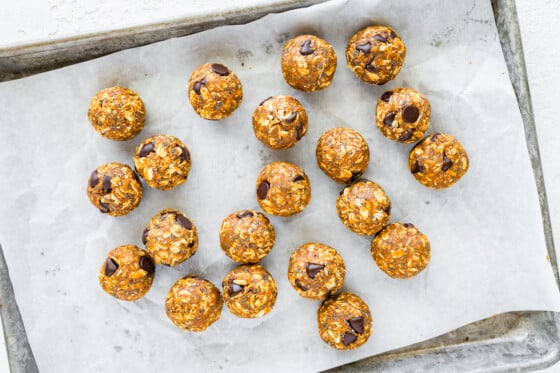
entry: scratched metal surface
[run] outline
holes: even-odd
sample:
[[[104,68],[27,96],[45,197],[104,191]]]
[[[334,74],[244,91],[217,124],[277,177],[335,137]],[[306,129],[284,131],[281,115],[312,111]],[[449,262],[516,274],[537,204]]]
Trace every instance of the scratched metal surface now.
[[[439,372],[519,372],[545,368],[560,360],[560,314],[552,312],[510,312],[467,325],[444,335],[413,345],[378,355],[330,370],[340,372],[376,371],[393,372],[414,372],[427,370]],[[0,50],[0,81],[14,79],[108,54],[120,50],[193,33],[224,24],[236,24],[249,22],[271,12],[276,12],[314,4],[325,0],[285,0],[279,2],[273,7],[253,7],[251,12],[228,13],[202,18],[188,18],[168,23],[144,26],[131,29],[114,31],[54,42]],[[514,0],[491,0],[502,47],[525,127],[527,144],[539,193],[543,223],[547,246],[557,283],[560,285],[555,251],[534,120],[516,9]],[[32,373],[38,371],[25,331],[14,295],[7,266],[0,245],[0,312],[4,329],[9,362],[12,373]]]

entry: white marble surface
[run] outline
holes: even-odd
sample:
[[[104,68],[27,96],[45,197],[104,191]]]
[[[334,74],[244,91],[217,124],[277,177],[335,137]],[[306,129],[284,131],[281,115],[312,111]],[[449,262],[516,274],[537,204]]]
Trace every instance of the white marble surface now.
[[[3,2],[0,18],[0,47],[76,35],[113,28],[124,27],[177,17],[192,12],[199,12],[204,6],[222,10],[228,5],[255,2],[255,0],[224,0],[220,2],[196,1],[184,2],[177,0],[142,0],[131,5],[123,0],[78,1],[62,0],[23,0],[16,2]],[[560,51],[553,47],[560,35],[560,3],[556,0],[543,0],[535,1],[521,0],[517,2],[535,114],[552,219],[555,242],[560,245],[560,168],[555,164],[560,152],[557,144],[560,139],[560,131],[557,122],[560,117],[557,88],[560,84]],[[7,371],[5,355],[0,354],[0,371]],[[558,371],[559,366],[545,370],[549,372]],[[5,341],[0,338],[0,346]],[[269,2],[263,0],[258,3]]]

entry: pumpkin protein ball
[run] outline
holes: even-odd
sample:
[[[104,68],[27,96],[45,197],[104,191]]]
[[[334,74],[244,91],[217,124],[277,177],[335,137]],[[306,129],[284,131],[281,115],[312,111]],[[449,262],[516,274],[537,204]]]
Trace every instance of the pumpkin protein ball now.
[[[286,81],[291,87],[302,91],[309,92],[320,90],[326,88],[331,84],[337,65],[337,57],[333,48],[328,42],[313,35],[300,35],[288,41],[283,48],[281,58],[281,63],[282,73]]]
[[[220,318],[223,305],[223,300],[220,291],[214,284],[207,280],[194,275],[188,275],[176,281],[169,291],[165,303],[166,313],[170,320],[179,328],[193,332],[200,332],[205,330]]]
[[[143,178],[150,187],[162,190],[170,190],[184,183],[186,180],[192,164],[190,153],[188,149],[184,143],[176,137],[169,135],[157,135],[145,139],[142,143],[137,146],[134,159],[135,167],[139,175]]]
[[[371,243],[371,254],[378,267],[390,277],[406,279],[416,275],[426,268],[430,259],[431,251],[430,243],[427,237],[418,230],[413,224],[407,223],[393,223],[384,227],[375,237]]]
[[[256,137],[266,146],[273,149],[287,149],[292,147],[307,133],[308,119],[305,109],[298,100],[290,96],[277,96],[270,97],[260,103],[253,113],[252,119],[253,129]]]
[[[349,292],[345,292],[327,298],[322,304],[318,310],[317,317],[319,333],[324,342],[333,347],[340,350],[347,350],[354,349],[366,343],[372,333],[372,317],[368,305],[358,296]]]
[[[148,251],[156,264],[160,264],[172,267],[185,261],[197,252],[198,244],[198,232],[196,227],[191,220],[178,210],[168,208],[159,212],[151,218],[142,235],[142,241]]]
[[[188,83],[188,92],[190,103],[197,114],[204,119],[213,120],[218,120],[223,119],[229,116],[238,108],[242,101],[243,96],[242,85],[236,74],[227,67],[221,64],[215,63],[208,63],[197,68],[192,74]]]
[[[338,291],[343,284],[346,271],[344,261],[338,252],[330,246],[319,243],[311,242],[301,246],[292,253],[290,257],[288,271],[288,280],[292,286],[300,296],[307,298],[320,300],[324,299],[329,295]]]
[[[263,259],[273,248],[275,241],[275,230],[267,217],[262,213],[252,210],[240,210],[230,214],[222,221],[219,233],[220,245],[225,254],[234,261],[240,263],[256,263]]]
[[[115,162],[113,162],[97,167],[90,175],[88,181],[87,194],[90,201],[101,213],[106,213],[114,217],[126,215],[136,208],[142,199],[143,191],[142,185],[136,173],[127,165]]]
[[[257,200],[260,206],[266,213],[278,216],[290,216],[301,212],[309,203],[311,199],[311,187],[309,179],[303,170],[297,165],[287,162],[274,162],[265,166],[261,171],[257,178],[256,189]]]
[[[350,38],[346,51],[347,66],[351,69],[358,78],[367,83],[381,85],[395,78],[401,70],[406,54],[406,48],[402,40],[392,27],[382,26],[370,26],[358,32]]]
[[[345,187],[341,192],[337,200],[336,207],[339,218],[345,226],[357,234],[366,235],[372,235],[380,231],[385,224],[390,220],[391,214],[391,203],[389,198],[381,187],[373,181],[360,179],[352,184]]]
[[[452,135],[435,133],[426,137],[415,145],[409,153],[408,164],[409,170],[420,183],[430,188],[439,189],[450,187],[462,178],[469,168],[469,159],[466,151],[460,142]]]
[[[101,268],[99,274],[99,283],[104,291],[118,299],[128,301],[132,301],[140,299],[150,290],[155,274],[155,266],[153,261],[147,252],[133,245],[122,245],[110,251]]]
[[[429,125],[431,112],[431,108],[429,100],[417,91],[410,88],[395,88],[384,93],[377,102],[376,115],[376,125],[383,135],[389,139],[397,142],[408,143],[412,143],[422,138]]]
[[[262,266],[258,264],[251,264],[247,265],[242,265],[234,269],[226,275],[222,283],[224,300],[226,305],[230,312],[239,317],[244,318],[254,318],[261,317],[269,313],[273,309],[277,296],[277,289],[276,282],[267,270]]]
[[[316,155],[318,166],[325,174],[338,183],[346,183],[354,181],[364,173],[368,166],[370,154],[368,144],[361,134],[350,128],[332,128],[321,135],[316,147]]]
[[[144,127],[146,110],[143,102],[137,93],[127,88],[115,86],[103,89],[96,94],[90,101],[88,112],[88,118],[95,130],[102,136],[111,140],[121,141],[133,139]]]

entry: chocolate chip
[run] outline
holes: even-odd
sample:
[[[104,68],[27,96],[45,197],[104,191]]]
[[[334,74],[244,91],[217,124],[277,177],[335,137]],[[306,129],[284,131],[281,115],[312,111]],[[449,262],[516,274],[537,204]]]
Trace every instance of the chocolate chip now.
[[[154,144],[152,143],[148,143],[144,145],[143,145],[138,154],[139,157],[147,157],[150,153],[154,152]]]
[[[113,259],[111,258],[107,258],[106,260],[104,274],[105,272],[105,276],[111,276],[116,272],[119,267],[118,263]]]
[[[395,38],[397,37],[397,34],[393,31],[390,32],[390,37],[394,39]]]
[[[396,114],[394,113],[388,113],[383,120],[384,125],[387,126],[392,126],[392,124],[395,118]]]
[[[97,170],[95,170],[91,173],[90,177],[89,186],[93,188],[94,187],[98,184],[99,180],[99,178]]]
[[[259,106],[263,105],[265,102],[273,98],[272,96],[271,96],[267,98],[261,102],[260,102]]]
[[[392,206],[390,202],[389,204],[384,210],[387,215],[390,215],[391,214]]]
[[[182,215],[176,215],[176,221],[179,225],[188,230],[192,229],[192,223],[189,219]]]
[[[229,294],[232,298],[233,297],[239,294],[243,291],[243,286],[236,284],[231,281],[229,283]]]
[[[431,136],[431,141],[436,141],[438,137],[440,134],[441,133],[436,133]]]
[[[370,72],[374,72],[373,73],[377,72],[377,68],[373,65],[373,60],[369,62],[369,63],[365,65],[365,69]]]
[[[304,176],[300,175],[296,175],[293,180],[293,182],[296,182],[305,180]]]
[[[309,290],[309,288],[301,283],[298,278],[297,280],[296,278],[295,283],[295,285],[300,289],[303,291],[305,291]]]
[[[297,117],[297,112],[293,111],[288,117],[283,120],[284,122],[290,124],[288,123],[293,123],[294,121]]]
[[[356,333],[361,334],[364,332],[364,321],[363,317],[358,316],[360,317],[355,317],[348,320],[347,321],[351,327]]]
[[[102,202],[100,202],[100,206],[99,209],[101,213],[108,213],[109,211],[109,204]]]
[[[406,105],[402,111],[402,117],[405,122],[412,123],[416,122],[418,118],[420,113],[418,108],[416,106],[412,105],[408,105],[407,107]]]
[[[453,163],[446,155],[444,152],[443,157],[443,162],[442,169],[444,172],[448,170],[452,167]]]
[[[371,48],[371,43],[367,42],[369,43],[358,45],[356,45],[356,50],[357,50],[364,53],[364,54],[368,54],[370,52]]]
[[[180,159],[186,162],[189,162],[190,160],[190,154],[188,150],[185,147],[181,146],[180,146],[181,151]]]
[[[420,172],[422,172],[424,170],[423,168],[417,160],[412,166],[411,169],[411,173],[414,174]]]
[[[303,123],[300,122],[297,127],[296,130],[296,140],[299,141],[303,136],[303,127],[304,127]]]
[[[385,33],[381,33],[383,34],[378,34],[374,35],[373,39],[380,42],[387,42],[387,34]]]
[[[398,141],[402,142],[408,140],[412,137],[412,132],[410,131],[408,131],[399,136]]]
[[[197,95],[200,95],[201,93],[201,89],[204,84],[204,86],[206,85],[206,81],[204,77],[202,80],[198,81],[194,84],[193,89]]]
[[[142,256],[139,261],[139,265],[141,269],[145,270],[149,275],[153,275],[155,272],[155,265],[153,261],[150,257],[146,256]]]
[[[265,199],[267,195],[270,185],[267,181],[262,181],[258,186],[257,191],[257,195],[259,199]]]
[[[145,246],[146,245],[147,239],[149,233],[149,229],[147,228],[145,228],[142,235],[142,242]]]
[[[317,274],[325,268],[325,265],[312,263],[307,263],[306,267],[306,271],[308,276],[314,280],[317,275]]]
[[[217,74],[221,76],[225,76],[229,75],[230,72],[228,68],[225,66],[221,64],[212,64],[211,67],[212,71]]]
[[[362,172],[360,171],[354,171],[353,170],[352,175],[349,181],[353,182],[354,181],[358,179],[362,174]]]
[[[311,40],[306,40],[303,44],[300,50],[300,54],[306,56],[304,55],[309,55],[314,53],[314,51],[315,50],[311,49]]]
[[[414,228],[414,225],[411,223],[405,223],[404,222],[403,227],[408,228]]]
[[[107,175],[104,175],[102,181],[102,189],[105,194],[106,194],[110,193],[112,189],[111,184],[111,177]]]
[[[241,219],[247,217],[252,217],[254,216],[253,212],[247,210],[237,214],[237,218]]]
[[[388,103],[390,101],[390,97],[391,97],[393,93],[392,91],[388,91],[386,92],[381,96],[381,100]]]
[[[193,248],[195,244],[195,241],[193,240],[190,242],[189,242],[188,246],[189,248]]]
[[[344,346],[347,346],[353,343],[357,340],[357,336],[353,333],[349,332],[346,332],[343,336],[342,341]]]

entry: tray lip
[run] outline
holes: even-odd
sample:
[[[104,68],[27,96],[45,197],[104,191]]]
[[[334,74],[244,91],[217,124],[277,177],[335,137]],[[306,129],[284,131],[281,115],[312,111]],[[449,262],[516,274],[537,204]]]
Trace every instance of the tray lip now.
[[[171,28],[179,28],[188,25],[193,26],[193,19],[200,24],[213,21],[210,15],[206,16],[180,17],[172,19],[158,21],[153,23],[122,28],[101,32],[97,32],[65,37],[46,41],[38,41],[15,45],[9,45],[5,47],[0,47],[0,74],[2,69],[1,60],[43,53],[50,50],[61,50],[68,46],[85,45],[95,41],[100,41],[129,36],[140,33],[147,34],[158,31],[165,31]],[[389,361],[401,357],[409,359],[419,355],[416,348],[419,343],[403,347],[366,358],[367,359],[376,358],[380,361]],[[553,323],[557,336],[560,328],[560,313],[548,311],[521,312],[515,312],[516,314],[525,315],[525,320],[536,321],[548,316]],[[545,368],[554,364],[560,360],[560,337],[553,340],[555,349],[551,355],[551,359],[532,365],[528,364],[518,368],[525,370],[539,368]],[[527,345],[533,336],[545,338],[546,324],[536,322],[539,328],[533,329],[542,333],[526,335],[522,338],[518,338],[517,345]],[[303,6],[321,3],[330,0],[279,0],[273,4],[279,5],[298,4]],[[438,354],[444,352],[446,348],[460,348],[461,344],[453,344],[427,349],[428,354]],[[514,0],[490,0],[493,6],[494,14],[496,16],[495,4],[502,3],[515,4]],[[555,275],[558,283],[558,269],[551,256],[551,264],[555,270]],[[530,110],[529,116],[533,116],[530,99],[530,93],[528,93],[528,103]],[[526,123],[521,102],[518,101],[526,129]],[[231,16],[242,15],[238,12],[223,12]],[[541,189],[545,191],[545,185],[538,185],[540,195]],[[267,10],[266,13],[272,13],[283,9]],[[350,367],[360,361],[346,364]],[[511,332],[524,329],[512,328]],[[478,342],[470,342],[463,345],[473,344]],[[240,10],[245,12],[249,6]],[[439,338],[439,336],[430,339],[429,341]],[[504,313],[494,317],[502,317]],[[512,368],[504,367],[504,371]],[[12,361],[9,354],[10,366]],[[2,250],[0,244],[0,256]],[[20,370],[12,370],[17,373]],[[263,9],[252,9],[263,11]],[[538,153],[538,142],[536,144]],[[515,19],[517,23],[517,13]],[[7,332],[5,338],[8,338]]]

